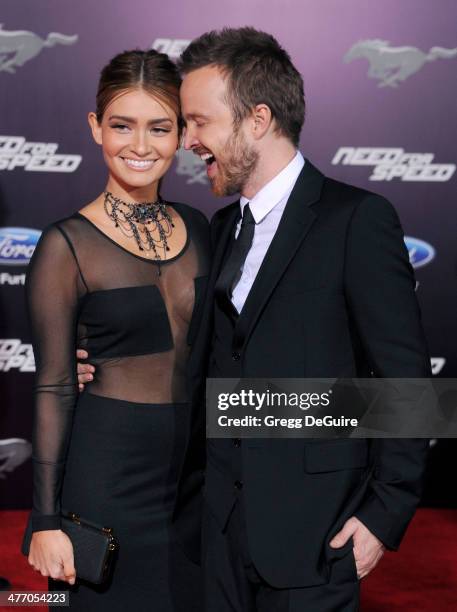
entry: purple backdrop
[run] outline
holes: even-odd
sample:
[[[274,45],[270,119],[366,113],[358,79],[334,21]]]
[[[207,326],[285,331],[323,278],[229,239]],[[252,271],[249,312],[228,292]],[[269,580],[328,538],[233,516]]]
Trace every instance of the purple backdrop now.
[[[27,257],[33,249],[34,233],[55,219],[66,216],[94,198],[104,188],[105,172],[99,149],[93,144],[85,117],[93,107],[99,71],[112,55],[124,49],[155,47],[176,56],[189,40],[206,30],[228,26],[252,25],[273,33],[287,49],[304,77],[308,111],[300,148],[321,170],[339,179],[382,193],[395,204],[404,226],[413,265],[417,268],[418,292],[436,376],[457,377],[455,229],[455,146],[452,135],[456,133],[457,5],[451,0],[432,3],[426,0],[385,0],[379,3],[362,0],[289,0],[262,2],[255,0],[226,0],[222,11],[220,3],[178,0],[160,4],[142,0],[131,3],[109,0],[71,2],[67,0],[3,0],[0,21],[0,160],[0,478],[0,507],[10,508],[30,506],[30,447],[33,364],[25,312],[23,290]],[[189,202],[209,214],[225,202],[210,196],[202,164],[187,153],[180,152],[162,190],[167,199]],[[456,505],[455,487],[448,486],[446,467],[454,458],[455,442],[438,441],[432,452],[426,499],[427,503]],[[5,473],[5,458],[13,471]]]

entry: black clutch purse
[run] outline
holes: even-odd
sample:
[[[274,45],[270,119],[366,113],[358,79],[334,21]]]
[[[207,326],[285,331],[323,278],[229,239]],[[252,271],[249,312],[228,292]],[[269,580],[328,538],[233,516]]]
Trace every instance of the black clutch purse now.
[[[104,583],[110,574],[114,559],[119,546],[111,528],[102,527],[84,519],[71,512],[62,511],[61,529],[70,539],[73,546],[75,567],[78,578],[96,584]],[[31,520],[30,518],[24,538],[22,548],[23,554],[28,555],[32,535]]]

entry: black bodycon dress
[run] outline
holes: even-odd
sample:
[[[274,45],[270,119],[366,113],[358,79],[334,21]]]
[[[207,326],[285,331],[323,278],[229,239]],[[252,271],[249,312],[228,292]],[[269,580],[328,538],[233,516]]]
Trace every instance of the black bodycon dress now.
[[[52,225],[44,231],[28,270],[27,293],[37,371],[34,422],[34,491],[32,530],[59,529],[61,507],[102,526],[112,527],[120,545],[112,576],[107,584],[96,587],[78,579],[74,587],[50,579],[51,590],[70,590],[70,608],[79,611],[149,611],[161,612],[201,610],[199,568],[186,559],[174,537],[170,522],[189,423],[187,364],[192,338],[197,333],[195,315],[201,300],[209,263],[209,225],[202,213],[183,204],[171,204],[184,221],[188,238],[180,254],[160,264],[128,252],[79,213]],[[85,348],[97,373],[81,395],[77,390],[75,347]]]

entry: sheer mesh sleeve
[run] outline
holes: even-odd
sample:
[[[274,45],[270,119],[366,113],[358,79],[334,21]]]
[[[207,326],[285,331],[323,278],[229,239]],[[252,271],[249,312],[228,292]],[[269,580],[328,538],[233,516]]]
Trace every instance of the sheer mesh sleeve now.
[[[77,262],[67,237],[57,226],[52,226],[43,233],[29,267],[26,286],[27,298],[36,365],[36,383],[34,409],[33,442],[33,472],[34,476],[32,522],[33,531],[56,529],[60,528],[60,495],[65,461],[72,424],[74,406],[78,392],[76,377],[75,346],[78,300],[84,289]]]

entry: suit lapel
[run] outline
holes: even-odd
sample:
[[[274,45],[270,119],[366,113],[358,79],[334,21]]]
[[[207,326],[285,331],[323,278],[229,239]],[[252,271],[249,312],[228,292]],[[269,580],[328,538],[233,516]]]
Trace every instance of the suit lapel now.
[[[222,211],[211,223],[211,234],[212,262],[205,294],[202,313],[200,319],[200,326],[193,345],[191,348],[189,364],[191,378],[195,377],[198,380],[206,363],[209,348],[209,344],[213,331],[214,288],[229,240],[230,240],[237,216],[239,212],[239,201]]]
[[[240,212],[239,202],[236,202],[227,209],[222,217],[217,220],[217,225],[215,225],[212,232],[213,254],[213,258],[209,281],[210,292],[214,292],[214,288],[222,266],[228,245],[233,235],[235,227],[235,222]]]
[[[281,278],[300,245],[305,238],[316,218],[316,214],[311,210],[310,205],[316,202],[320,197],[324,176],[307,160],[305,165],[296,182],[288,201],[276,233],[266,254],[244,306],[237,323],[234,338],[234,349],[239,350],[248,340],[254,326],[275,287]]]
[[[202,317],[202,324],[200,333],[200,337],[204,337],[208,334],[212,334],[212,325],[214,301],[214,292],[215,286],[224,258],[228,244],[232,236],[235,225],[235,221],[239,213],[239,201],[224,210],[219,218],[213,220],[211,228],[212,250],[212,261],[205,298]]]

